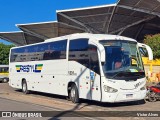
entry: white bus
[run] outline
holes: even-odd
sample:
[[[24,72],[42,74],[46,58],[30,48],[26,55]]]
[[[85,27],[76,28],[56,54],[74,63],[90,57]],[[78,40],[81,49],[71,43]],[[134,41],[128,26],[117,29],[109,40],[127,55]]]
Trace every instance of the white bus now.
[[[142,47],[146,47],[148,51],[150,59],[153,57],[151,49],[147,46],[143,44],[137,43],[137,41],[133,39],[125,37],[113,35],[94,34],[86,33],[79,33],[65,36],[49,39],[43,42],[35,44],[19,47],[15,47],[10,50],[9,77],[9,82],[10,86],[20,89],[25,93],[27,93],[30,91],[36,91],[61,95],[67,96],[71,101],[75,103],[79,102],[79,98],[105,102],[115,102],[132,101],[144,99],[146,94],[146,86],[145,88],[146,81],[144,69],[141,57],[138,46],[139,45]]]

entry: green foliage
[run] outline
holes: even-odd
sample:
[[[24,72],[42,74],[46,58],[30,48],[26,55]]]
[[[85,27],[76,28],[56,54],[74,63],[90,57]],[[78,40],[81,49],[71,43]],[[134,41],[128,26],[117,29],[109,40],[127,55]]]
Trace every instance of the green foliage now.
[[[6,45],[2,43],[0,43],[0,65],[5,64],[9,64],[9,56],[10,48],[15,46],[13,45]]]
[[[154,59],[159,59],[160,57],[160,34],[157,34],[153,35],[146,35],[144,41],[144,43],[150,46],[153,52]]]

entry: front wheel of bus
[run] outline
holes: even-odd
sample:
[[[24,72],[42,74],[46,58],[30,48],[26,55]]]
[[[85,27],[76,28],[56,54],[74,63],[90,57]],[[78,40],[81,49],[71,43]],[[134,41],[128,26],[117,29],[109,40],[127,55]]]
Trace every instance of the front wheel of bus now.
[[[28,82],[24,81],[22,83],[22,91],[24,94],[28,94],[29,93],[27,85],[27,83]]]
[[[79,97],[78,90],[75,84],[74,83],[71,87],[70,96],[71,101],[74,103],[78,103],[79,101]]]

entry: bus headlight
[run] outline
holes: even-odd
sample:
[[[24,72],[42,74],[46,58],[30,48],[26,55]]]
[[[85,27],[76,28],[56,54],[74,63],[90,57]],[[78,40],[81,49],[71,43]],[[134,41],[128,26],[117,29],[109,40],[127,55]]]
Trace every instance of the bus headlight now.
[[[104,85],[104,90],[105,92],[114,93],[118,91],[118,90],[108,86]]]
[[[144,84],[144,86],[139,89],[141,90],[146,90],[146,86]]]

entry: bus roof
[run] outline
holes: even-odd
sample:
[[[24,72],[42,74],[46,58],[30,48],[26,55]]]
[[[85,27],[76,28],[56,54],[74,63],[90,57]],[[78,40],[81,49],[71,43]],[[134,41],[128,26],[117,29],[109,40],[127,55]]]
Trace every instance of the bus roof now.
[[[131,38],[126,37],[117,35],[102,34],[83,33],[74,33],[76,34],[72,34],[59,37],[53,38],[48,39],[43,42],[36,43],[34,44],[29,44],[29,45],[14,47],[10,49],[25,47],[26,46],[30,46],[43,43],[51,42],[60,40],[69,39],[67,38],[72,39],[85,38],[89,38],[97,41],[104,40],[123,40],[132,41],[136,42],[137,41]]]
[[[101,40],[122,40],[135,41],[136,43],[136,40],[131,38],[126,37],[117,35],[102,34],[98,34],[86,33],[74,33],[76,34],[72,34],[68,35],[55,38],[53,38],[45,40],[45,42],[49,42],[58,40],[59,39],[64,39],[69,38],[73,39],[82,38],[91,38],[98,41]]]

